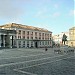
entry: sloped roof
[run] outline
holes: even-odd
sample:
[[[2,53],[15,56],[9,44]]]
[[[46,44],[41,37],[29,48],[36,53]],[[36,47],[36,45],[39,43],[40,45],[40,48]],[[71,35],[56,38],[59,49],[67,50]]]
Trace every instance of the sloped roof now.
[[[5,28],[9,28],[13,27],[22,28],[34,30],[39,31],[49,32],[51,32],[46,29],[37,27],[36,27],[25,25],[13,23],[9,23],[11,24],[7,24],[0,26],[0,28],[4,27]]]

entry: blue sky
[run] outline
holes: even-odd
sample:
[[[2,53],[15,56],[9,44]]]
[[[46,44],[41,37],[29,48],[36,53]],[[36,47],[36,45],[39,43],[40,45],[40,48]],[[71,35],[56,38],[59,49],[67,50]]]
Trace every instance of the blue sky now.
[[[43,28],[48,29],[48,30],[53,32],[53,34],[57,34],[63,32],[68,31],[68,29],[74,26],[75,26],[74,20],[75,14],[75,5],[74,7],[75,0],[0,0],[0,25],[1,25],[9,23],[18,23],[20,24],[32,26],[39,27]]]

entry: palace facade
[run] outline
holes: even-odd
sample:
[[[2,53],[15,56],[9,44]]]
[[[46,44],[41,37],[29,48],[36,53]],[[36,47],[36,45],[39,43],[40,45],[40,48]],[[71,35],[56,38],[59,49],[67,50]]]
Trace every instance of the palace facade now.
[[[14,36],[10,36],[10,39],[14,39],[12,40],[14,41],[11,40],[11,43],[13,43],[13,46],[19,48],[24,48],[22,47],[28,48],[35,47],[33,48],[43,47],[48,46],[46,47],[51,47],[52,45],[52,32],[47,30],[47,29],[40,28],[26,25],[19,24],[13,23],[9,24],[8,24],[0,26],[1,29],[12,30],[16,31],[16,34]],[[10,34],[11,34],[11,33],[10,32]]]

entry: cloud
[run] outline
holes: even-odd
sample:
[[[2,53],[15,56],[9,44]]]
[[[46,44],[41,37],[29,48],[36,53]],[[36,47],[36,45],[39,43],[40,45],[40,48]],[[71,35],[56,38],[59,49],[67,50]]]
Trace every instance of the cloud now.
[[[0,0],[0,18],[7,19],[12,19],[12,18],[16,19],[17,18],[22,14],[23,10],[21,8],[14,4],[14,0]]]
[[[75,9],[74,11],[74,16],[75,14]]]
[[[54,4],[54,6],[56,9],[60,6],[58,4]]]
[[[20,3],[21,4],[32,3],[32,0],[13,0]]]
[[[42,14],[45,12],[39,11],[38,11],[35,16],[37,17],[42,16]]]
[[[69,12],[69,16],[75,16],[75,10],[70,10]]]
[[[42,10],[40,9],[35,15],[35,17],[45,18],[48,11],[47,8],[43,8]]]
[[[54,12],[52,16],[55,17],[59,17],[60,16],[60,12],[55,12],[55,14]]]

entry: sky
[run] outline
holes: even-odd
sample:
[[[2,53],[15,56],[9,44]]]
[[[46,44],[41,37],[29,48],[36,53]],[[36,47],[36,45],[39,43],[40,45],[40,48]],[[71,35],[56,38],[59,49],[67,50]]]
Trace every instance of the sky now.
[[[2,25],[10,23],[14,23],[26,25],[38,27],[42,28],[47,29],[50,31],[52,31],[53,34],[59,34],[59,33],[68,31],[69,29],[70,28],[74,26],[75,26],[74,17],[75,19],[75,0],[0,0],[0,25]]]

